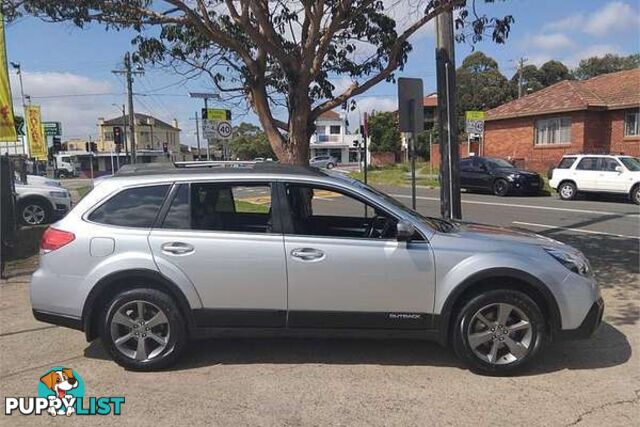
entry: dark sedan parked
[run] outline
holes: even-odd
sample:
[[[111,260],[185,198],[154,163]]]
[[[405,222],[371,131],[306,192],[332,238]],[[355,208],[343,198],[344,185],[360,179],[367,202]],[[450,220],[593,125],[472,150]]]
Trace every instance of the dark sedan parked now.
[[[505,196],[509,194],[538,194],[542,188],[543,182],[539,174],[529,171],[519,170],[507,161],[499,158],[475,157],[469,157],[461,160],[460,166],[461,188],[469,190],[487,190],[498,196]]]

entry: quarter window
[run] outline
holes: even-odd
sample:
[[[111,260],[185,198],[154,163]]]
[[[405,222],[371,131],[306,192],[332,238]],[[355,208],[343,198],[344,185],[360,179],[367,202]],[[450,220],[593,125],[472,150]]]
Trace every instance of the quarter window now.
[[[287,199],[291,213],[291,220],[293,227],[293,234],[326,237],[350,238],[393,239],[396,235],[396,219],[370,205],[348,195],[336,191],[310,186],[289,184],[287,188]]]
[[[575,157],[564,157],[561,161],[559,165],[558,164],[557,169],[570,169],[571,167],[574,163],[576,159]]]
[[[640,135],[640,111],[633,111],[631,112],[627,112],[625,116],[625,133],[624,131],[625,136],[636,136]]]
[[[535,121],[535,145],[541,145],[567,144],[571,142],[571,117],[560,117],[558,118],[543,119]]]
[[[168,185],[163,185],[159,186],[151,186],[128,189],[120,192],[108,200],[90,214],[88,220],[99,223],[120,226],[144,228],[148,228],[152,227],[162,204],[169,187]]]
[[[163,224],[163,228],[200,230],[209,231],[249,232],[267,233],[272,231],[271,197],[271,188],[268,184],[244,185],[233,185],[225,183],[198,183],[189,185],[185,184],[180,187],[168,211]]]

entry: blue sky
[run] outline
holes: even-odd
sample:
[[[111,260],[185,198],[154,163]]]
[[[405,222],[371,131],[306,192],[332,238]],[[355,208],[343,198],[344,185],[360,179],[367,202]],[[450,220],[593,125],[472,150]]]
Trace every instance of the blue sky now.
[[[21,62],[24,72],[25,93],[32,96],[33,103],[42,105],[43,119],[63,122],[63,139],[95,137],[97,117],[113,117],[119,113],[116,105],[124,102],[124,81],[110,72],[121,66],[124,52],[132,49],[130,42],[133,33],[108,31],[95,24],[82,30],[70,24],[49,24],[30,18],[23,18],[5,28],[9,61]],[[575,66],[581,58],[608,53],[628,54],[640,52],[640,6],[637,0],[500,0],[480,7],[490,16],[513,15],[516,21],[506,45],[497,45],[489,40],[479,43],[476,48],[495,58],[506,76],[511,77],[515,71],[515,60],[523,56],[537,66],[550,59],[558,59],[570,66]],[[153,95],[135,97],[136,111],[151,114],[168,122],[175,117],[183,130],[181,141],[195,145],[195,122],[191,119],[202,103],[187,96],[187,92],[211,89],[205,79],[185,82],[180,76],[148,66],[144,76],[136,78],[134,92]],[[397,75],[424,78],[425,93],[435,89],[435,68],[433,26],[428,26],[412,40],[414,47],[405,70]],[[395,109],[396,85],[384,82],[356,99],[361,111]],[[408,19],[412,9],[393,0],[393,13],[400,25]],[[469,46],[458,44],[455,56],[458,63],[472,50]],[[235,111],[235,121],[258,122],[252,114],[243,114],[243,109]],[[19,106],[19,87],[11,69],[14,100]],[[336,79],[336,87],[345,87],[349,82],[345,79]],[[350,122],[358,122],[354,115]]]

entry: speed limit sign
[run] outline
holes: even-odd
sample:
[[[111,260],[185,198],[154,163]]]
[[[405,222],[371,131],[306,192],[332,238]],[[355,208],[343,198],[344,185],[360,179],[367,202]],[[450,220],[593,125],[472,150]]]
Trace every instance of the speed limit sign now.
[[[228,121],[219,121],[216,128],[219,140],[220,139],[230,139],[232,135],[232,127],[230,122]]]

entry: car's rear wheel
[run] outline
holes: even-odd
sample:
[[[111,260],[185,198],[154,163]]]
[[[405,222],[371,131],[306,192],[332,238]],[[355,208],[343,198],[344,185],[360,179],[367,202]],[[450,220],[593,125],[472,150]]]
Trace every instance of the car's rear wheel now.
[[[474,372],[490,375],[510,375],[522,370],[540,351],[546,338],[546,329],[541,310],[533,300],[524,293],[511,290],[493,290],[477,296],[468,301],[458,313],[454,330],[453,342],[456,353]]]
[[[494,181],[493,186],[493,191],[494,195],[503,197],[507,195],[509,191],[509,184],[505,179],[499,178]]]
[[[39,225],[51,223],[52,214],[52,210],[47,201],[35,199],[27,199],[20,203],[19,208],[21,222],[25,225]]]
[[[572,200],[576,198],[577,194],[577,189],[574,183],[567,181],[568,182],[563,182],[559,185],[558,190],[559,197],[563,200]]]
[[[116,362],[127,369],[147,371],[168,367],[176,361],[187,345],[187,336],[184,318],[170,296],[156,289],[140,288],[126,291],[115,296],[109,304],[105,313],[101,330],[101,340],[106,349]]]
[[[326,167],[328,168],[326,169],[332,169],[336,166],[332,163],[328,163]]]

